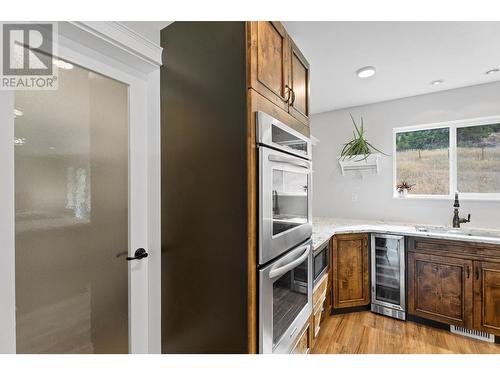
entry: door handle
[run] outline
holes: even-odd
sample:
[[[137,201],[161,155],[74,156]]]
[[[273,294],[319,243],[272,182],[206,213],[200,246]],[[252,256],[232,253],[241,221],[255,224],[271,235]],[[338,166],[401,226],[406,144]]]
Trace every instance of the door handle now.
[[[310,252],[310,246],[306,246],[306,248],[302,255],[289,263],[279,267],[270,270],[269,274],[269,278],[273,279],[277,277],[280,277],[289,271],[302,263],[308,256]]]
[[[290,101],[291,92],[292,92],[291,88],[290,88],[287,83],[285,86],[285,93],[286,97],[284,101],[287,103]]]
[[[284,163],[301,167],[308,169],[310,168],[310,164],[308,161],[302,160],[298,158],[293,157],[289,157],[278,155],[277,155],[272,154],[268,156],[268,160],[272,162]]]
[[[127,257],[126,260],[129,261],[137,259],[138,260],[148,257],[148,254],[144,248],[139,248],[135,251],[134,256],[135,257]]]

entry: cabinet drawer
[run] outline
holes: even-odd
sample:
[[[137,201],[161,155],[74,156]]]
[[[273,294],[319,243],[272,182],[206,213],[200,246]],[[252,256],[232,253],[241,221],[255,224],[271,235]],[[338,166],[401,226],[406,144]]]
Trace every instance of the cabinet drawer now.
[[[307,325],[300,336],[291,352],[291,354],[308,354],[309,351],[311,346],[310,335],[310,328],[311,328],[309,323],[307,323]]]
[[[320,280],[316,285],[314,288],[313,295],[313,303],[314,309],[321,300],[321,304],[322,304],[325,298],[328,284],[328,274],[327,272]]]
[[[313,335],[314,339],[317,338],[317,337],[319,333],[321,320],[324,309],[323,306],[325,299],[323,299],[318,305],[315,310],[313,314]]]

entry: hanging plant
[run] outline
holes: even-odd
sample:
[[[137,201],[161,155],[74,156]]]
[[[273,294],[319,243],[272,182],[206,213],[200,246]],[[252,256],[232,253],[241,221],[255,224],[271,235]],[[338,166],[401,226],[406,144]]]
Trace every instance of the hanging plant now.
[[[355,129],[353,132],[353,138],[350,142],[345,143],[340,155],[341,160],[345,160],[347,158],[351,158],[362,155],[363,157],[354,161],[363,161],[367,159],[370,154],[372,154],[372,151],[376,151],[382,154],[388,155],[376,148],[366,140],[365,136],[364,123],[363,117],[361,115],[361,123],[359,128],[351,113],[350,115],[351,119]]]

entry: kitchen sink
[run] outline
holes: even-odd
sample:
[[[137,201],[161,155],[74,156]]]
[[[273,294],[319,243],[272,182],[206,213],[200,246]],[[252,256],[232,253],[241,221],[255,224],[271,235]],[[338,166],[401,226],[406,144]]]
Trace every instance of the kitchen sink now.
[[[467,236],[481,237],[500,238],[500,231],[489,230],[473,229],[459,228],[443,227],[421,226],[416,226],[415,228],[417,232],[430,233],[437,233],[458,235]]]

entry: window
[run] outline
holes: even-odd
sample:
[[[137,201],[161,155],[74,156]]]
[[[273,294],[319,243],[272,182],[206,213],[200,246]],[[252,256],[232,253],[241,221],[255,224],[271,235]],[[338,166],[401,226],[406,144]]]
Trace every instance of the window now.
[[[451,197],[457,191],[467,198],[491,198],[500,199],[500,117],[484,119],[468,120],[430,125],[394,129],[394,194],[397,195],[396,186],[404,181],[413,186],[407,195],[411,197]]]
[[[500,193],[500,124],[493,124],[489,125],[462,127],[457,129],[457,173],[458,191],[466,193]]]
[[[402,132],[396,135],[397,179],[398,183],[404,181],[414,185],[409,193],[416,194],[439,195],[448,195],[450,188],[449,147],[449,128],[434,129]]]

